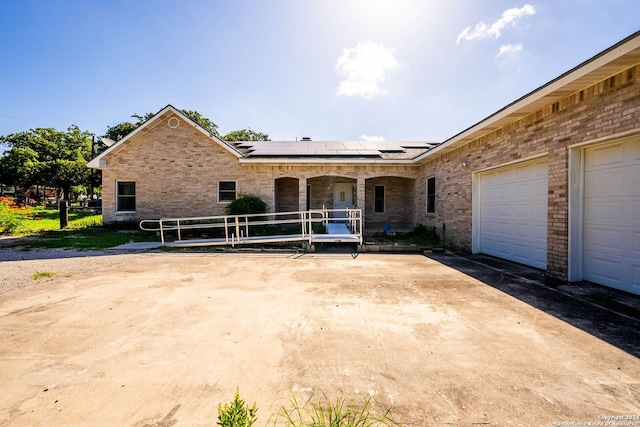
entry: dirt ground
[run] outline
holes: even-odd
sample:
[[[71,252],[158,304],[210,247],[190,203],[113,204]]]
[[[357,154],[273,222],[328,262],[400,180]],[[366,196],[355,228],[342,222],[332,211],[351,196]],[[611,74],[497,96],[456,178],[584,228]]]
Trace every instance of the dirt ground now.
[[[289,402],[292,393],[300,400],[324,394],[332,401],[341,395],[359,401],[372,395],[377,412],[391,406],[393,419],[404,426],[458,425],[545,426],[605,422],[605,416],[640,415],[640,359],[476,280],[421,255],[341,254],[192,254],[160,253],[133,256],[124,262],[86,273],[39,279],[39,284],[0,295],[0,426],[214,426],[219,403],[229,402],[238,386],[243,398],[258,405],[258,425],[266,425],[269,417]]]

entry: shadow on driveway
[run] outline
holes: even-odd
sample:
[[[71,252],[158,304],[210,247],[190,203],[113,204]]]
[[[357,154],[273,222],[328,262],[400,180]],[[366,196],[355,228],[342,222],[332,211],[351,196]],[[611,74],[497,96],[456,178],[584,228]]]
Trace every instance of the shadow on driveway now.
[[[465,255],[447,253],[443,254],[425,254],[430,258],[476,279],[578,328],[636,357],[640,357],[640,296],[587,282],[568,283],[545,278],[544,271],[481,254]]]

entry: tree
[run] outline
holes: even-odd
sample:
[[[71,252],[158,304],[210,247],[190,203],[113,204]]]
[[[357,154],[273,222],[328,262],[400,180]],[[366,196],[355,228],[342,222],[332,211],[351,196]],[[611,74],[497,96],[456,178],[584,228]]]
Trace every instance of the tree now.
[[[237,141],[266,141],[270,140],[268,134],[254,131],[249,128],[230,132],[223,137],[220,136],[217,124],[196,111],[182,109],[181,111],[184,115],[198,124],[212,135],[230,142]],[[148,113],[143,116],[134,113],[131,117],[136,118],[138,122],[134,123],[128,121],[112,126],[108,127],[104,137],[117,141],[121,139],[128,134],[140,126],[155,115],[153,113]]]
[[[109,126],[104,136],[105,137],[114,141],[118,141],[143,124],[155,115],[154,113],[148,113],[142,116],[134,113],[131,117],[136,118],[138,122],[134,123],[127,121],[113,126]],[[184,115],[200,125],[211,134],[219,138],[218,125],[209,119],[203,116],[198,111],[186,110],[180,110]]]
[[[199,112],[195,111],[187,110],[182,109],[181,112],[204,128],[206,130],[217,137],[220,137],[218,130],[218,125],[214,123],[214,122],[207,118],[202,116]]]
[[[269,141],[269,134],[254,131],[249,128],[245,129],[233,131],[224,136],[222,139],[229,142],[242,141]]]
[[[5,183],[26,188],[35,185],[43,185],[56,188],[68,198],[73,185],[85,185],[89,179],[90,173],[86,165],[91,155],[91,134],[72,124],[66,132],[57,130],[53,128],[38,128],[23,132],[11,134],[7,136],[0,136],[0,143],[6,145],[11,148],[4,153],[0,160],[2,171],[0,178]]]

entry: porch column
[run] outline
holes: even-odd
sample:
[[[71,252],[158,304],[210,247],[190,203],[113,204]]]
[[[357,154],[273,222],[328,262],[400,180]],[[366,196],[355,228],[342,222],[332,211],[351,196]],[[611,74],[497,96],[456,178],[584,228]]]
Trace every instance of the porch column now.
[[[299,211],[306,211],[307,209],[307,179],[305,178],[300,178],[298,179],[299,187]]]
[[[364,219],[365,217],[365,198],[366,178],[357,178],[357,208],[362,209],[362,228],[364,231],[365,227]]]

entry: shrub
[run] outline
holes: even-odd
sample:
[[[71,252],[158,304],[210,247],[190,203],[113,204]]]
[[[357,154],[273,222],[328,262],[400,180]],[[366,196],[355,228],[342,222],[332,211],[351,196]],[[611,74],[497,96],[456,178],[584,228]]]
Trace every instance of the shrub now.
[[[267,209],[266,203],[256,196],[243,194],[227,205],[225,209],[227,214],[230,215],[257,214],[266,213]]]
[[[12,234],[20,227],[26,217],[30,215],[31,208],[23,205],[17,206],[12,198],[4,197],[0,197],[0,234]]]
[[[217,424],[223,427],[251,427],[255,422],[257,418],[256,414],[257,410],[255,403],[249,408],[244,401],[240,398],[239,389],[237,389],[232,402],[223,406],[221,403],[218,407],[218,419]]]

